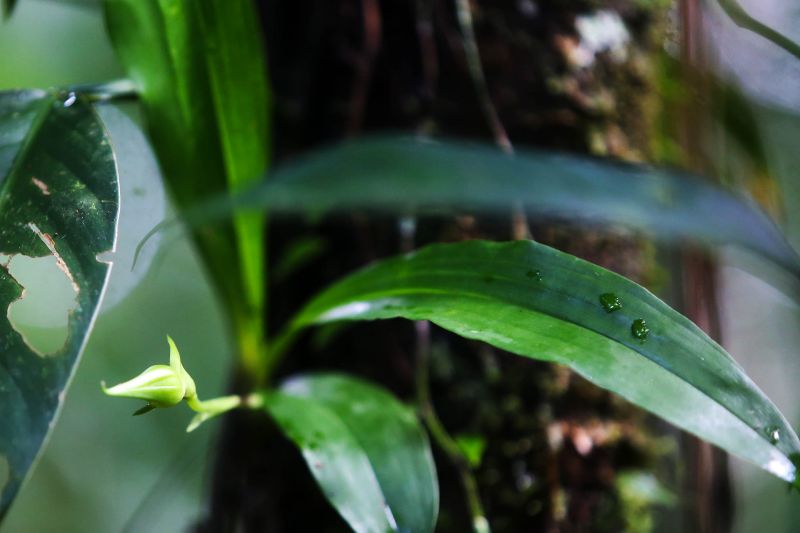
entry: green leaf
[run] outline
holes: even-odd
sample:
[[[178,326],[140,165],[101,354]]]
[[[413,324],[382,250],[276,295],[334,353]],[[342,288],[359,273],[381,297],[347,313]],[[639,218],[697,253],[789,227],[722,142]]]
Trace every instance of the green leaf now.
[[[72,94],[57,97],[38,91],[0,92],[0,256],[6,257],[0,264],[0,308],[5,309],[24,296],[24,288],[12,275],[8,265],[18,256],[39,257],[52,256],[76,291],[76,306],[69,314],[67,340],[55,353],[41,354],[31,347],[6,317],[0,322],[0,473],[0,491],[0,516],[6,511],[40,450],[55,419],[65,390],[93,324],[110,269],[110,264],[98,260],[97,255],[114,247],[118,208],[117,169],[107,133],[92,107]]]
[[[684,429],[791,482],[795,482],[800,440],[781,414],[735,362],[720,346],[692,323],[642,287],[618,275],[567,254],[533,242],[496,243],[474,241],[455,244],[433,245],[408,255],[379,262],[341,280],[312,300],[296,317],[293,328],[342,320],[364,320],[400,317],[415,320],[428,320],[462,336],[483,341],[518,355],[567,365],[590,381],[617,394]],[[600,299],[610,293],[618,298],[622,308],[609,310]]]
[[[428,440],[412,410],[399,402],[387,392],[367,382],[348,376],[333,374],[299,376],[284,383],[279,393],[265,394],[265,407],[286,434],[300,449],[312,473],[330,502],[356,532],[382,532],[393,530],[420,533],[433,531],[438,513],[438,483]]]
[[[192,226],[227,217],[237,209],[266,209],[273,213],[316,213],[337,210],[362,209],[380,213],[408,214],[457,210],[507,215],[513,205],[537,216],[557,216],[579,221],[624,224],[672,241],[687,238],[714,245],[732,244],[758,252],[800,277],[800,260],[773,222],[748,199],[733,194],[697,176],[673,170],[529,149],[510,157],[494,147],[474,143],[423,141],[405,137],[378,137],[347,142],[315,152],[276,169],[269,180],[231,200],[222,197],[189,209],[183,217]]]
[[[230,191],[236,192],[260,178],[267,168],[269,139],[267,120],[269,115],[268,86],[265,69],[265,58],[261,51],[263,47],[257,13],[251,0],[209,0],[196,2],[203,35],[211,89]],[[264,302],[264,216],[253,213],[238,213],[234,218],[247,304],[260,309]]]
[[[152,142],[178,205],[184,207],[214,195],[225,195],[262,176],[267,166],[268,140],[268,91],[262,42],[258,26],[258,17],[252,0],[106,0],[104,4],[108,29],[119,58],[140,92]],[[195,231],[194,237],[238,331],[236,336],[250,348],[260,343],[264,292],[264,231],[262,214],[237,214],[232,224]],[[250,353],[246,357],[257,358],[258,354]]]

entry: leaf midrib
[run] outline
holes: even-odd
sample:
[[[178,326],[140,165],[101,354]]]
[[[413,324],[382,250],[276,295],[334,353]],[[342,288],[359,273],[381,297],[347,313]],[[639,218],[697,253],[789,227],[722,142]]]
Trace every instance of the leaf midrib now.
[[[9,190],[16,181],[21,162],[26,160],[38,134],[51,111],[51,107],[56,100],[54,96],[50,95],[43,97],[39,103],[41,108],[36,114],[22,143],[19,151],[9,169],[6,179],[0,182],[0,212],[5,211],[5,205],[9,197]]]

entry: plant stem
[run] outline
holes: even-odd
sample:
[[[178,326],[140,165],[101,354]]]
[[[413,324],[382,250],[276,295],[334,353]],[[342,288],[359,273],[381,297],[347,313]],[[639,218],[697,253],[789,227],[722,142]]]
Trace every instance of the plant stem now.
[[[473,24],[472,9],[469,0],[455,0],[457,16],[462,35],[462,44],[473,84],[480,100],[483,113],[491,129],[495,141],[506,154],[513,154],[514,150],[506,131],[500,119],[491,97],[482,66]]]
[[[192,432],[203,423],[208,420],[219,415],[242,406],[243,400],[239,395],[231,395],[229,396],[219,397],[208,400],[202,401],[196,396],[187,399],[187,403],[190,408],[197,413],[187,428],[186,432]]]
[[[468,462],[455,440],[451,437],[435,412],[430,396],[429,387],[430,322],[426,321],[416,321],[415,326],[417,337],[416,383],[417,399],[419,404],[420,414],[428,429],[432,438],[448,457],[456,468],[460,477],[464,489],[472,519],[473,531],[477,533],[490,533],[490,527],[481,503],[478,487]]]
[[[757,34],[778,46],[800,60],[800,45],[799,45],[784,35],[771,28],[749,15],[736,0],[719,0],[719,5],[733,22],[738,26]]]
[[[501,120],[496,107],[493,102],[481,61],[474,25],[472,10],[470,0],[455,0],[457,16],[462,36],[462,44],[473,85],[480,101],[483,114],[491,130],[495,142],[504,153],[511,155],[515,153],[513,145]],[[531,239],[531,233],[524,210],[520,202],[514,202],[512,209],[512,235],[515,240]]]

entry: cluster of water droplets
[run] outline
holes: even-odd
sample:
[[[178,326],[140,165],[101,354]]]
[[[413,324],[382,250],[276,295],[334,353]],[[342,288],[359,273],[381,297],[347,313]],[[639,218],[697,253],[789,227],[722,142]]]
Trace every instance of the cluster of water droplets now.
[[[621,300],[615,293],[604,293],[599,296],[600,304],[607,313],[613,313],[622,309],[623,305]],[[649,334],[650,330],[645,319],[640,318],[633,320],[630,327],[631,335],[635,338],[641,341],[645,341]]]

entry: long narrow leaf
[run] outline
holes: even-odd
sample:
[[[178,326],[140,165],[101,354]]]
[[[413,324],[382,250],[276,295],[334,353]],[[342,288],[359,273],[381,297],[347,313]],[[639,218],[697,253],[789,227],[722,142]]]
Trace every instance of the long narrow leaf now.
[[[410,214],[421,212],[459,209],[491,213],[506,213],[513,204],[540,216],[556,216],[591,222],[625,224],[667,239],[691,239],[714,245],[732,244],[754,251],[770,259],[796,275],[800,275],[800,261],[771,219],[746,198],[737,196],[696,176],[649,166],[617,163],[571,155],[539,151],[522,151],[511,157],[490,146],[460,142],[426,142],[403,137],[379,137],[345,143],[319,151],[278,168],[269,180],[231,200],[221,199],[191,208],[184,218],[193,225],[228,216],[236,209],[267,209],[273,213],[311,213],[358,208],[383,213]]]
[[[140,94],[151,140],[177,203],[184,208],[214,196],[224,196],[262,175],[266,167],[268,148],[268,94],[263,47],[258,30],[257,13],[253,0],[103,0],[108,30],[120,60]],[[196,232],[194,237],[232,319],[243,348],[253,351],[261,338],[261,311],[263,307],[263,218],[260,214],[240,214],[229,224]],[[256,353],[245,353],[248,360],[258,357]]]
[[[222,150],[229,190],[236,193],[261,177],[267,168],[269,144],[267,120],[269,116],[269,94],[260,28],[254,0],[206,0],[196,3],[204,44],[203,50],[208,68],[210,89],[219,130],[219,140]],[[234,219],[245,297],[249,306],[259,315],[264,303],[264,219],[262,214],[240,213]]]
[[[784,480],[795,482],[800,440],[781,414],[720,346],[693,324],[642,287],[618,275],[574,257],[533,242],[495,243],[475,241],[426,247],[416,253],[379,262],[338,282],[310,302],[299,314],[292,326],[296,328],[339,320],[364,320],[400,317],[417,320],[426,319],[467,338],[478,339],[519,355],[566,365],[594,383],[616,393],[688,431],[762,467]]]

